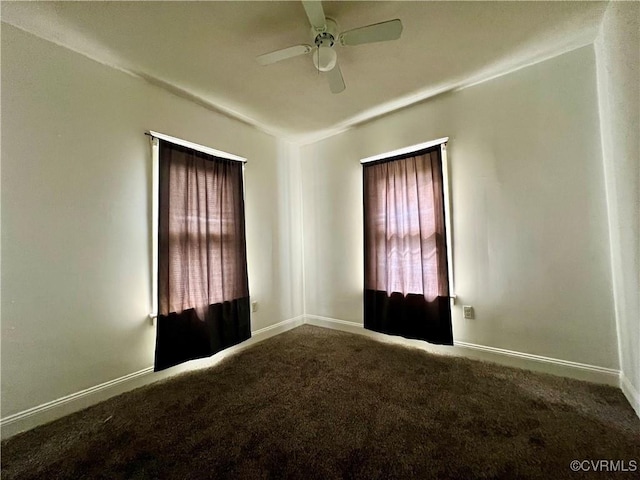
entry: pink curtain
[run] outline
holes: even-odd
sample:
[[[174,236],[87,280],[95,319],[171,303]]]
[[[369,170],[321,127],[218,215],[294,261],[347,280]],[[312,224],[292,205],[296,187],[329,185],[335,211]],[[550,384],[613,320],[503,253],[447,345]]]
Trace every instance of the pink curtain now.
[[[167,281],[161,284],[159,308],[161,314],[178,313],[194,307],[202,320],[209,305],[237,299],[248,296],[248,292],[244,238],[244,217],[242,193],[242,166],[239,162],[220,159],[211,159],[199,152],[177,149],[169,144],[164,144],[163,159],[167,172],[166,193],[166,233],[168,237],[163,244],[164,254],[161,258],[161,267],[168,270]]]
[[[422,298],[425,304],[447,304],[438,315],[450,317],[448,302],[449,295],[441,155],[439,147],[404,157],[363,165],[364,189],[365,253],[365,289],[370,298],[381,297],[381,291],[386,297],[411,298],[414,305],[417,297]],[[376,306],[374,301],[365,312],[376,316],[385,315],[389,308],[388,302],[383,299],[384,306]],[[405,319],[414,323],[434,321],[427,318]],[[385,323],[392,325],[393,319],[385,319]]]
[[[249,297],[246,254],[242,163],[219,158],[161,140],[160,147],[159,227],[158,248],[158,334],[156,348],[156,369],[168,367],[189,359],[207,356],[250,337],[249,318]]]

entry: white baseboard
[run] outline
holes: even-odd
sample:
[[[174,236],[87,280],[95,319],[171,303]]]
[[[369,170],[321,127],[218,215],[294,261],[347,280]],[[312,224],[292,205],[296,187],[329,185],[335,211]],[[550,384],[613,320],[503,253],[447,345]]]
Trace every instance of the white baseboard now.
[[[627,378],[617,370],[580,363],[464,342],[454,341],[454,346],[433,345],[425,342],[377,333],[366,329],[359,323],[314,315],[301,315],[252,332],[252,337],[246,341],[208,358],[193,361],[159,372],[153,372],[153,367],[146,368],[0,419],[0,434],[3,439],[98,403],[116,395],[183,372],[209,367],[249,346],[292,329],[305,323],[312,325],[364,335],[383,342],[403,345],[421,349],[433,353],[460,356],[490,361],[495,363],[616,386],[620,387],[640,418],[640,395]]]
[[[25,431],[87,407],[111,397],[146,384],[152,381],[153,367],[149,367],[132,373],[42,404],[5,417],[0,420],[0,433],[3,440],[18,433]]]
[[[542,356],[454,340],[454,346],[433,345],[426,342],[406,339],[402,337],[383,334],[366,330],[363,324],[314,315],[305,315],[305,323],[313,325],[361,334],[389,343],[399,344],[418,348],[433,353],[466,357],[493,362],[503,365],[510,366],[572,378],[620,387],[620,374],[619,370]]]
[[[560,359],[521,352],[459,341],[454,341],[455,347],[466,351],[465,356],[530,370],[597,383],[620,387],[620,374],[619,370]]]
[[[627,377],[621,371],[620,376],[620,387],[622,391],[633,408],[638,416],[640,418],[640,394]]]
[[[304,323],[304,317],[301,315],[252,332],[252,337],[239,345],[234,346],[205,359],[196,360],[158,372],[153,372],[153,367],[149,367],[71,394],[0,419],[0,435],[2,439],[9,437],[98,403],[114,396],[165,378],[184,372],[208,367],[214,365],[223,359],[238,352],[247,347],[301,325]]]
[[[364,329],[363,325],[359,323],[314,315],[304,315],[305,324],[333,329],[370,336],[370,334],[376,333]]]

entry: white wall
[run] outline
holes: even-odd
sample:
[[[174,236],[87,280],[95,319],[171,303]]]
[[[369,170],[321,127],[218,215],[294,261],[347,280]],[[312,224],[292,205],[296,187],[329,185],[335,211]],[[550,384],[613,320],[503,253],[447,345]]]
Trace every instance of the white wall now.
[[[253,331],[302,314],[302,287],[299,184],[291,165],[298,153],[295,148],[255,129],[177,97],[147,83],[3,24],[2,34],[2,417],[149,367],[153,362],[155,331],[147,319],[151,306],[150,261],[151,171],[149,139],[142,132],[151,129],[247,157],[246,180],[246,217],[250,292],[260,305],[252,320]]]
[[[613,281],[620,346],[620,365],[623,376],[623,389],[640,416],[640,75],[639,71],[640,59],[640,4],[633,2],[611,2],[605,13],[596,45],[596,52],[598,63],[598,82],[603,144],[604,168],[606,180],[611,241]]]
[[[592,45],[481,84],[394,113],[331,138],[301,148],[303,186],[305,290],[306,314],[361,323],[363,278],[361,158],[449,135],[449,155],[453,210],[454,271],[458,304],[452,311],[455,340],[616,369],[618,364],[607,220],[598,113],[595,58]],[[474,305],[477,319],[463,320],[461,304]]]

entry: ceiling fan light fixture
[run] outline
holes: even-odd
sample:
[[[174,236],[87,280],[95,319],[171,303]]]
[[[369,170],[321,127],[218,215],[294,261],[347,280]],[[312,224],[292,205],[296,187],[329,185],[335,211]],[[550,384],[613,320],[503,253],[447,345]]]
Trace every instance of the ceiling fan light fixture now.
[[[337,61],[337,53],[333,48],[320,45],[313,53],[313,62],[317,69],[323,72],[327,72],[332,70],[335,66]]]

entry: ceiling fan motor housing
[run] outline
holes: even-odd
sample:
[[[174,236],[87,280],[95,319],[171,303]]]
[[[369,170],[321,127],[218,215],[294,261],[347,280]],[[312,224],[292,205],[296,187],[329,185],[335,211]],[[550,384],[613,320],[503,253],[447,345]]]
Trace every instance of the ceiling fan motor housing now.
[[[335,67],[337,59],[337,55],[333,47],[337,41],[338,33],[338,26],[335,20],[327,17],[325,20],[326,28],[322,31],[318,31],[314,28],[312,28],[312,36],[314,44],[318,47],[313,53],[313,60],[314,64],[318,70],[325,72],[332,70]]]
[[[318,31],[312,27],[311,30],[312,39],[315,45],[319,47],[323,46],[329,48],[334,46],[338,39],[338,26],[336,21],[332,18],[326,17],[325,22],[327,27],[322,31]]]

